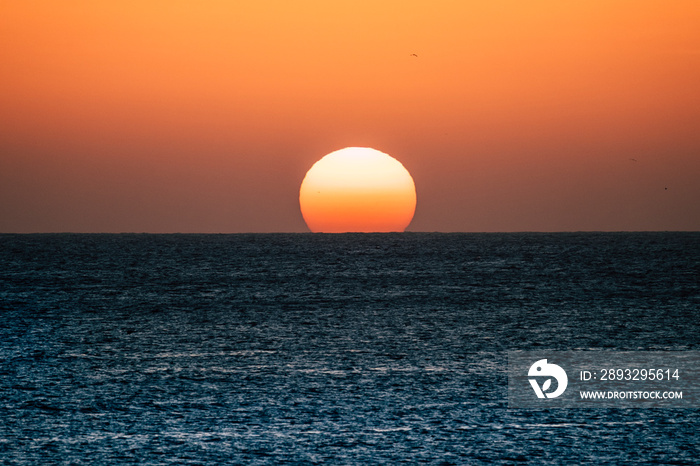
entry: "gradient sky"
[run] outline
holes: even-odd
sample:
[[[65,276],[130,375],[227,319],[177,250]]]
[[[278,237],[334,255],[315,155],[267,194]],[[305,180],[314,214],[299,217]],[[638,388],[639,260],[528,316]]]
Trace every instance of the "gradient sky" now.
[[[398,158],[414,177],[418,201],[411,231],[700,230],[700,1],[423,1],[298,1],[136,1],[0,0],[0,232],[307,232],[298,206],[299,187],[307,170],[326,153],[348,146],[370,146]]]

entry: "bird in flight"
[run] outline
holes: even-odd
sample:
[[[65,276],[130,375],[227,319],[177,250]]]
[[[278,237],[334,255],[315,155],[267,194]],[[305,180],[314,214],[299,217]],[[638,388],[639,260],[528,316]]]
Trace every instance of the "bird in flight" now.
[[[418,57],[418,55],[414,53],[412,53],[411,56],[416,57]]]

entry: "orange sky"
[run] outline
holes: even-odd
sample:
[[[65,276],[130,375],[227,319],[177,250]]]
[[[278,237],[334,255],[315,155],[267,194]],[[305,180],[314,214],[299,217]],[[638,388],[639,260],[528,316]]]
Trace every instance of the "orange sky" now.
[[[307,170],[326,153],[348,146],[370,146],[396,157],[413,174],[418,200],[411,231],[700,230],[700,1],[693,1],[420,1],[125,1],[0,0],[0,232],[246,232],[307,231],[298,206],[299,187]]]

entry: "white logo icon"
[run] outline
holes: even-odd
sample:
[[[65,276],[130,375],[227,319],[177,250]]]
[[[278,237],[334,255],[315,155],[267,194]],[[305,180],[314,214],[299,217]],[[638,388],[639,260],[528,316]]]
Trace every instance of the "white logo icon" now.
[[[555,398],[563,394],[566,389],[568,382],[568,378],[566,372],[559,366],[555,364],[548,364],[546,359],[542,359],[535,362],[530,368],[528,374],[529,377],[548,377],[540,387],[536,379],[530,378],[529,381],[538,398]],[[556,391],[548,393],[547,391],[551,386],[552,378],[556,379],[557,383]]]

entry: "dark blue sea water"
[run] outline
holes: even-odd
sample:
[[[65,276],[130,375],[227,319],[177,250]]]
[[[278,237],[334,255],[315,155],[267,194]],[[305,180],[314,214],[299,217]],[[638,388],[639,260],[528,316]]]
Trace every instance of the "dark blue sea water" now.
[[[0,464],[206,464],[327,463],[341,464],[414,463],[453,464],[698,464],[700,460],[700,412],[696,410],[653,409],[507,409],[507,351],[512,350],[700,350],[700,233],[448,234],[401,234],[99,235],[0,235]]]

